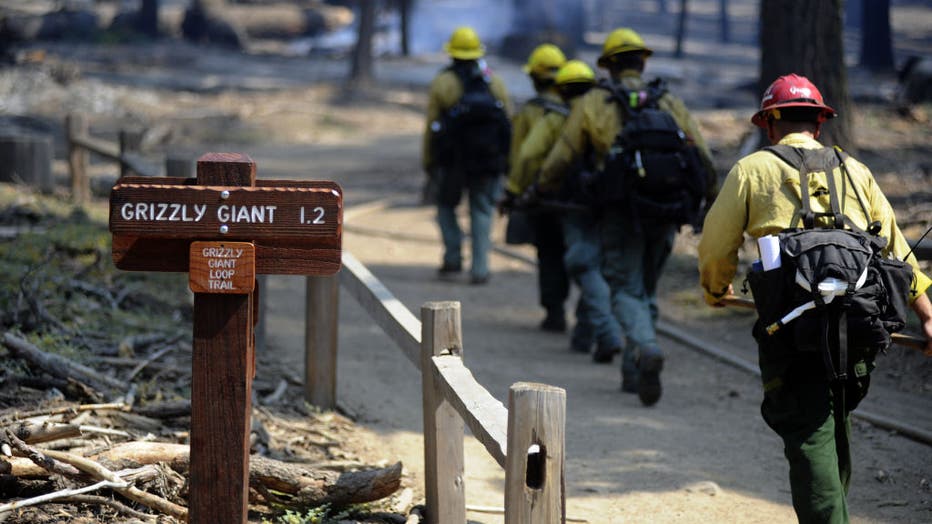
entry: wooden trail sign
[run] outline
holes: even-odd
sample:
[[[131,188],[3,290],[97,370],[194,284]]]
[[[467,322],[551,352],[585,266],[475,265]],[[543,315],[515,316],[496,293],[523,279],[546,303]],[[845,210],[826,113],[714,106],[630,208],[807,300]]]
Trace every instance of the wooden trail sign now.
[[[110,201],[110,230],[113,235],[113,261],[123,270],[189,272],[189,284],[194,294],[194,313],[191,402],[189,523],[245,523],[247,519],[251,390],[255,369],[254,325],[257,321],[258,295],[255,290],[255,274],[289,274],[317,276],[331,275],[340,269],[342,232],[342,188],[330,181],[256,180],[256,164],[246,155],[231,153],[206,153],[197,162],[197,178],[161,177],[122,177],[113,188]]]

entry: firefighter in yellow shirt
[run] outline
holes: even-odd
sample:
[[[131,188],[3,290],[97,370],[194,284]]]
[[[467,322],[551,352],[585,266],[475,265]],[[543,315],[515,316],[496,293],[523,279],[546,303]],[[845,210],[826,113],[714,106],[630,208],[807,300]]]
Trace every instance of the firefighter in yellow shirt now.
[[[437,276],[446,279],[458,274],[464,269],[461,249],[463,233],[457,221],[455,211],[464,190],[468,193],[472,258],[469,281],[473,284],[485,284],[490,277],[488,255],[491,247],[490,234],[493,212],[500,187],[500,177],[507,167],[511,129],[509,118],[510,107],[506,88],[500,78],[492,73],[483,60],[484,47],[472,27],[460,27],[453,32],[444,47],[453,62],[435,77],[430,86],[422,151],[422,166],[437,186],[437,219],[444,245],[443,261]]]
[[[591,168],[580,161],[574,170],[566,174],[560,182],[561,190],[558,195],[561,201],[570,204],[552,212],[560,219],[559,227],[544,231],[538,231],[538,235],[560,235],[565,246],[563,263],[569,276],[581,289],[575,313],[577,322],[571,334],[570,349],[587,354],[595,342],[594,361],[601,363],[610,363],[615,353],[620,351],[621,343],[620,328],[612,314],[609,287],[601,273],[601,253],[597,222],[592,211],[588,208],[589,198],[581,193],[580,180]],[[518,159],[512,170],[507,189],[515,193],[524,193],[532,183],[542,163],[558,139],[569,112],[569,107],[564,111],[554,111],[547,114],[535,125],[522,145]],[[578,60],[570,60],[557,73],[555,84],[562,98],[572,107],[596,84],[595,74],[587,64]]]
[[[664,264],[671,251],[678,224],[662,219],[632,217],[631,206],[614,204],[601,209],[600,234],[604,275],[611,289],[613,312],[626,338],[622,359],[622,391],[637,392],[643,404],[654,405],[661,396],[660,373],[665,358],[657,343],[655,328],[657,313],[656,297],[657,283]],[[574,105],[558,141],[543,164],[539,180],[540,191],[557,191],[564,174],[571,170],[578,159],[591,154],[597,171],[604,171],[614,144],[627,118],[624,103],[605,89],[592,89]],[[652,53],[637,33],[629,28],[621,28],[609,33],[597,64],[609,71],[610,79],[607,88],[624,90],[635,95],[634,102],[649,86],[641,77],[646,60]],[[697,151],[706,172],[704,184],[710,195],[714,194],[714,171],[710,155],[697,125],[680,99],[664,92],[657,102],[659,109],[670,115]],[[622,176],[609,174],[602,178],[623,180]]]
[[[531,129],[552,113],[565,113],[567,109],[556,89],[554,79],[558,71],[566,62],[566,58],[559,48],[551,44],[542,44],[532,52],[524,69],[532,81],[536,95],[525,103],[512,121],[513,126],[509,171],[503,200],[499,204],[500,211],[511,208],[515,198],[529,182],[533,174],[523,168],[525,163],[519,159],[519,153]],[[545,331],[561,333],[566,330],[564,304],[569,294],[569,280],[563,262],[565,248],[561,236],[553,233],[559,231],[559,216],[554,212],[539,210],[532,212],[514,209],[508,220],[524,224],[537,251],[539,300],[546,313],[539,327]]]
[[[510,177],[517,159],[518,152],[527,135],[540,118],[555,108],[560,108],[564,105],[556,89],[554,82],[557,72],[566,62],[566,58],[563,52],[553,44],[545,43],[535,48],[530,55],[527,62],[523,67],[523,71],[529,76],[534,88],[535,96],[528,100],[518,111],[512,119],[512,137],[509,157]]]
[[[816,86],[804,77],[793,74],[778,78],[766,91],[752,122],[767,131],[768,139],[778,149],[757,151],[739,160],[729,172],[716,199],[706,216],[699,248],[700,281],[707,303],[718,306],[723,297],[733,293],[732,281],[738,268],[738,252],[746,234],[755,239],[793,227],[798,220],[811,221],[805,229],[838,227],[838,217],[849,219],[851,227],[874,232],[888,241],[882,255],[903,259],[911,250],[895,222],[894,212],[866,165],[846,156],[835,168],[792,165],[777,152],[794,151],[804,160],[825,150],[817,140],[823,122],[835,116],[834,110],[825,104]],[[788,461],[793,505],[800,522],[848,523],[846,496],[851,471],[848,413],[866,392],[873,360],[862,363],[845,349],[846,358],[855,370],[843,385],[845,392],[837,394],[836,383],[828,378],[823,352],[801,350],[789,326],[773,337],[760,319],[754,326],[764,391],[761,413],[765,421],[784,441],[784,453]],[[932,281],[919,270],[914,256],[905,259],[914,269],[911,307],[918,315],[925,335],[932,341],[932,304],[925,293]],[[761,307],[774,292],[755,297]],[[805,189],[801,177],[803,168],[807,171]],[[932,342],[925,348],[932,357]],[[832,218],[816,216],[831,213]],[[787,286],[778,280],[780,289]]]

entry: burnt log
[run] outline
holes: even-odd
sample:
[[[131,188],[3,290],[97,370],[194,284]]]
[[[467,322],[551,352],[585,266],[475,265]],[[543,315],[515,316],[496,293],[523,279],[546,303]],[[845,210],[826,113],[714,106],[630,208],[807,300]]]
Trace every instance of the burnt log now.
[[[401,482],[402,464],[398,462],[388,467],[357,471],[335,471],[317,467],[313,464],[285,462],[254,455],[250,457],[249,479],[251,503],[259,503],[263,500],[252,500],[261,493],[275,492],[277,501],[295,507],[309,507],[327,503],[339,506],[375,501],[390,496],[398,490]],[[128,442],[88,457],[112,470],[130,469],[152,464],[163,463],[180,472],[187,473],[189,466],[189,446],[181,444],[146,442]],[[25,458],[14,457],[9,460],[12,468],[11,475],[21,478],[45,478],[49,473]]]
[[[86,10],[60,9],[55,11],[42,14],[22,13],[14,13],[0,19],[0,41],[7,42],[42,40],[89,39],[98,34],[99,17],[95,12]]]

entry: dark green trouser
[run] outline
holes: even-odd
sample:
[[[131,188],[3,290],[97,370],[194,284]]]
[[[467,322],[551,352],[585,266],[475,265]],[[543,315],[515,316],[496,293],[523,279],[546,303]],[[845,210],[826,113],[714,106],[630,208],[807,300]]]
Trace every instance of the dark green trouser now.
[[[846,499],[851,472],[851,461],[848,446],[850,426],[846,415],[844,432],[836,437],[831,393],[826,381],[804,383],[786,384],[766,393],[762,409],[764,419],[784,441],[784,453],[789,463],[789,475],[794,509],[801,524],[816,523],[848,523]]]
[[[820,355],[816,353],[801,353],[781,344],[759,344],[761,370],[765,388],[765,395],[761,410],[764,420],[784,441],[784,453],[789,463],[789,475],[794,509],[801,524],[848,523],[846,496],[851,475],[850,438],[850,423],[848,414],[860,398],[847,399],[843,425],[837,435],[834,413],[835,398],[825,375]]]

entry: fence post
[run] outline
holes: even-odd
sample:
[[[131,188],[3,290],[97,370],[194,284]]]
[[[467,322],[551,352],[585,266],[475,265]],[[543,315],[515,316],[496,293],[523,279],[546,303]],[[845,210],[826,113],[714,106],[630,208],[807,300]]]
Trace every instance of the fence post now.
[[[464,470],[464,422],[455,409],[445,398],[436,384],[432,357],[446,353],[463,355],[460,302],[428,302],[421,307],[422,334],[421,343],[421,369],[423,398],[425,469],[426,513],[426,524],[457,524],[466,522],[465,496],[463,480]]]
[[[119,152],[120,158],[119,157],[120,178],[134,174],[133,170],[127,159],[128,154],[138,153],[141,145],[143,134],[141,130],[135,129],[120,129],[118,135]],[[143,173],[135,173],[139,175]]]
[[[88,124],[82,113],[71,113],[66,116],[65,126],[68,155],[69,174],[72,198],[78,203],[84,203],[90,198],[90,186],[87,174],[89,155],[88,151],[74,142],[72,138],[87,135],[88,131]]]
[[[308,276],[306,280],[306,322],[305,343],[306,347],[305,362],[305,398],[312,404],[324,409],[334,409],[336,405],[336,379],[339,297],[339,274],[327,276]]]
[[[505,468],[505,524],[553,524],[565,522],[564,464],[566,399],[565,390],[549,385],[519,382],[510,387],[509,396],[506,463]]]

